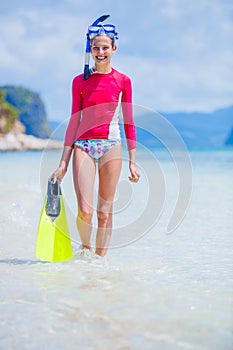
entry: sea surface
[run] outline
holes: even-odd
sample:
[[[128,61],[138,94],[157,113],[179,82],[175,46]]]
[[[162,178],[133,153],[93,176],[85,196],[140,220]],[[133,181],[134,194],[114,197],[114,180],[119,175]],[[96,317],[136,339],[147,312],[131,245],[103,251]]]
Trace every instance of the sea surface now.
[[[138,165],[142,174],[139,184],[128,183],[128,160],[124,159],[122,173],[115,201],[114,229],[110,250],[105,258],[83,257],[78,254],[79,240],[75,225],[77,207],[72,185],[71,166],[62,184],[74,253],[74,259],[64,263],[42,263],[35,256],[37,229],[47,184],[47,179],[58,163],[60,156],[59,151],[0,153],[0,233],[1,237],[0,256],[0,349],[39,350],[43,349],[124,350],[233,350],[233,234],[233,150],[199,151],[190,152],[180,168],[165,150],[156,150],[150,153],[142,150],[138,152]],[[177,229],[167,231],[180,190],[183,203],[176,213]],[[93,240],[94,245],[96,219],[94,219]]]

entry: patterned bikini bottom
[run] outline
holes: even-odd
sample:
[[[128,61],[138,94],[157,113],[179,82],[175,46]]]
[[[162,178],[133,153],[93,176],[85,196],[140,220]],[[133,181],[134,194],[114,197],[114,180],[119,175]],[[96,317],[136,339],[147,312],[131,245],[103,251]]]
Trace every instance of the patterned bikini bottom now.
[[[121,144],[121,140],[117,140],[99,139],[92,139],[88,140],[78,140],[73,144],[77,147],[84,151],[96,162],[108,151],[113,147]]]

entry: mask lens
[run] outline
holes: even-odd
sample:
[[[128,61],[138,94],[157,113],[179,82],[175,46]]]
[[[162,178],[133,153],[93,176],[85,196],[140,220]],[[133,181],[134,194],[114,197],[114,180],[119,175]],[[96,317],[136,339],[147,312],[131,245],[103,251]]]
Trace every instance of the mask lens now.
[[[100,27],[96,26],[89,26],[88,29],[89,33],[96,33],[96,35],[99,31]]]
[[[110,24],[106,24],[106,25],[93,26],[89,26],[88,29],[89,38],[92,39],[99,34],[104,34],[110,37],[111,38],[117,37],[117,33],[115,31],[115,26]]]
[[[115,33],[115,26],[114,25],[110,25],[106,24],[108,25],[103,25],[103,27],[106,32],[110,32]]]

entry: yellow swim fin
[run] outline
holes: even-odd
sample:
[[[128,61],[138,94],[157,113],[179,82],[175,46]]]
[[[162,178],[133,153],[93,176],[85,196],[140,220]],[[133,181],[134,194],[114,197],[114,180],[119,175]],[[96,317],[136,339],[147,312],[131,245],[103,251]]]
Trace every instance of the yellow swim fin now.
[[[54,185],[51,180],[49,180],[47,194],[41,214],[38,229],[38,233],[36,247],[36,257],[42,261],[51,262],[62,262],[73,258],[72,248],[67,220],[63,198],[61,192],[60,184],[57,181]]]

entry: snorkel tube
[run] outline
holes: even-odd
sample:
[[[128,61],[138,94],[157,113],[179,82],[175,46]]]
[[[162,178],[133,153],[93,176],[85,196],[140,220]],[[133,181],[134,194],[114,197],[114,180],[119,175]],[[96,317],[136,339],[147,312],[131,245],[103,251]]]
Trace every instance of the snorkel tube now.
[[[85,57],[84,74],[84,80],[87,80],[89,75],[90,75],[89,65],[90,59],[90,50],[91,44],[90,39],[88,33],[87,34],[86,49],[85,53]],[[102,15],[102,16],[95,20],[92,24],[92,26],[95,26],[104,21],[109,17],[111,16],[109,15]]]

